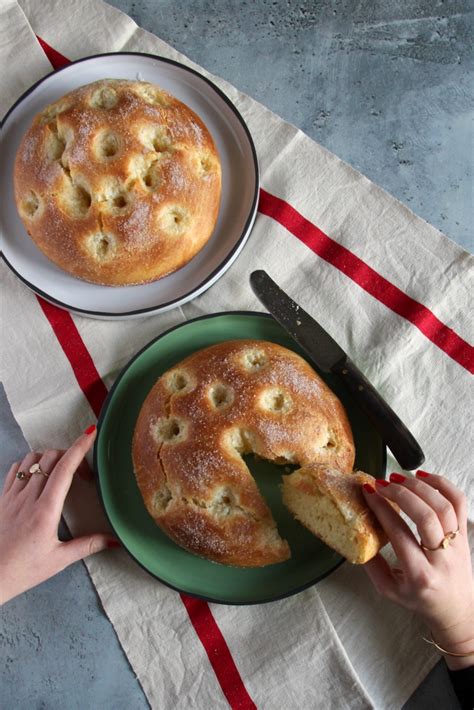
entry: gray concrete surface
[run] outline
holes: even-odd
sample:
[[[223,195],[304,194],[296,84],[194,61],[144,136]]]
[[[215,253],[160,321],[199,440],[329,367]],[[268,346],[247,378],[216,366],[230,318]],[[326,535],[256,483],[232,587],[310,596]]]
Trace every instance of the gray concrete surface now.
[[[473,251],[472,220],[472,72],[473,56],[469,43],[473,21],[473,3],[461,0],[374,0],[329,2],[325,0],[261,0],[230,3],[219,0],[190,0],[181,4],[167,0],[111,0],[113,4],[205,68],[226,79],[282,116],[372,179],[464,247]],[[105,708],[139,710],[148,704],[107,620],[84,566],[80,562],[46,583],[7,604],[0,612],[0,706],[6,710]],[[405,706],[405,710],[455,709],[457,705],[441,661]],[[26,449],[26,444],[0,389],[0,476]]]

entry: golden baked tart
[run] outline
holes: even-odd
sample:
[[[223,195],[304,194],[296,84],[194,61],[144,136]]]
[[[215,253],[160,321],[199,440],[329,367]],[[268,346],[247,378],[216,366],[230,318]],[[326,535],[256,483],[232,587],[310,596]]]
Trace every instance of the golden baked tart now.
[[[289,545],[279,535],[273,518],[243,458],[243,454],[252,453],[279,464],[307,464],[316,460],[350,473],[354,462],[354,447],[351,429],[342,404],[304,359],[292,351],[273,343],[255,340],[238,340],[220,343],[196,352],[163,374],[154,385],[143,403],[134,431],[132,456],[136,479],[148,511],[160,528],[179,545],[196,554],[214,561],[242,567],[256,567],[283,561],[290,557]]]
[[[35,117],[17,152],[14,175],[15,197],[18,211],[28,233],[40,250],[59,267],[76,277],[94,283],[112,286],[139,284],[157,280],[187,264],[204,246],[213,232],[218,217],[221,189],[221,170],[219,156],[210,133],[200,118],[186,105],[158,87],[148,82],[106,79],[78,88],[47,107]]]

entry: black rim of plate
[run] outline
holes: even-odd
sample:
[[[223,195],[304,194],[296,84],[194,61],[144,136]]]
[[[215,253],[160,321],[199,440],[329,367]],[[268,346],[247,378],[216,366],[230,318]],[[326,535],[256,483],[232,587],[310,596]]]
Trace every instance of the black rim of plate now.
[[[96,311],[81,308],[63,302],[40,289],[19,273],[8,260],[2,250],[1,255],[5,263],[18,278],[34,292],[48,301],[62,308],[76,313],[102,317],[110,319],[147,314],[159,313],[171,309],[175,306],[192,300],[194,294],[198,295],[203,292],[222,276],[231,264],[236,253],[242,249],[250,235],[251,230],[256,217],[260,182],[259,168],[255,146],[248,127],[240,113],[230,99],[210,80],[197,71],[177,61],[149,53],[133,52],[110,52],[102,54],[91,55],[71,62],[66,66],[49,73],[36,82],[24,92],[10,108],[0,122],[0,128],[3,127],[9,116],[36,88],[52,76],[68,70],[73,66],[89,61],[111,56],[130,56],[145,57],[163,63],[175,66],[196,76],[211,87],[233,112],[240,123],[248,140],[252,155],[255,178],[255,189],[250,210],[241,234],[230,251],[216,268],[197,286],[180,297],[156,305],[129,311],[118,312]]]
[[[168,329],[150,341],[133,356],[123,368],[112,386],[103,404],[97,423],[97,434],[93,454],[93,465],[97,489],[102,507],[113,531],[122,542],[110,518],[103,496],[98,466],[98,444],[101,427],[118,386],[127,371],[142,354],[155,343],[175,330],[185,327],[189,324],[218,317],[229,316],[262,317],[277,322],[270,314],[256,311],[225,311],[197,317],[172,327]],[[313,586],[340,567],[346,560],[342,558],[324,573],[306,583],[280,595],[249,601],[228,601],[190,592],[173,585],[151,571],[134,555],[123,544],[123,548],[134,561],[151,576],[169,588],[179,593],[183,593],[198,599],[208,602],[233,606],[247,606],[268,603],[281,600],[295,595]],[[387,455],[386,447],[383,445],[382,456],[382,462],[384,471],[386,467]]]

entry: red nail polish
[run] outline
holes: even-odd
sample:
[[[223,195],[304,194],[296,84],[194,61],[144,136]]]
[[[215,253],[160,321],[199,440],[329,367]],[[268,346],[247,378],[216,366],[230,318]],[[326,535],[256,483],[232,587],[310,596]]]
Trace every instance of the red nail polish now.
[[[96,425],[90,425],[84,432],[85,435],[91,435],[97,429]]]
[[[406,479],[407,478],[403,475],[397,473],[394,473],[390,474],[390,481],[392,482],[399,483],[403,483]]]
[[[122,547],[121,543],[117,540],[108,540],[107,543],[107,548],[118,548]]]
[[[429,477],[430,474],[424,471],[420,470],[419,469],[416,473],[416,476],[419,477],[425,478]]]
[[[369,484],[368,483],[364,483],[362,486],[365,491],[370,494],[376,493],[375,492],[375,488]]]
[[[378,486],[383,487],[389,486],[390,482],[384,479],[376,479],[375,482]]]

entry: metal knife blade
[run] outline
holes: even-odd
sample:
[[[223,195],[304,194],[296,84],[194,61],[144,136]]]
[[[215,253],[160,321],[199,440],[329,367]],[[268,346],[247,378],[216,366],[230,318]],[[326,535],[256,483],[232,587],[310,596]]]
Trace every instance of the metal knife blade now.
[[[415,469],[423,463],[424,459],[423,451],[409,430],[331,336],[303,309],[278,286],[264,270],[257,270],[250,275],[250,284],[256,296],[272,315],[319,368],[325,372],[330,372],[339,376],[361,408],[368,416],[386,444],[402,467],[407,470]]]
[[[303,309],[284,292],[271,278],[265,271],[260,270],[250,273],[250,284],[256,296],[273,316],[317,365],[323,371],[330,372],[333,366],[347,358],[346,353],[326,331]]]

